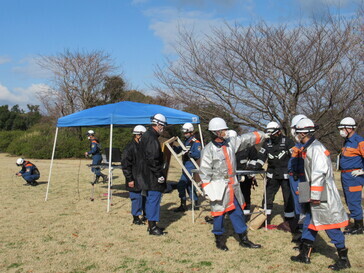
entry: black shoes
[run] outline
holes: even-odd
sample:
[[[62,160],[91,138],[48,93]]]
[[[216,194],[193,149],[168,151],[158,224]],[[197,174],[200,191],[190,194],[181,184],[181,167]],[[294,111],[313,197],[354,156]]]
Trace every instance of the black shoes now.
[[[174,212],[183,212],[187,211],[186,200],[181,199],[181,203],[179,207],[175,209],[174,208]]]
[[[308,264],[310,264],[310,257],[312,250],[313,246],[313,242],[308,240],[303,240],[300,246],[299,245],[299,250],[300,252],[298,256],[291,256],[291,260],[297,262]]]
[[[343,269],[350,268],[351,266],[350,261],[349,261],[347,253],[348,253],[348,249],[346,248],[338,248],[337,251],[338,251],[339,259],[335,264],[327,266],[329,267],[327,268],[334,270],[334,271],[338,271]]]
[[[354,225],[350,227],[349,227],[344,231],[344,235],[358,235],[363,234],[363,219],[359,220],[354,220]]]
[[[148,221],[148,227],[147,231],[148,231],[150,235],[155,235],[157,236],[164,235],[167,233],[163,231],[164,229],[157,226],[155,221]]]
[[[217,248],[224,251],[228,251],[229,250],[227,246],[226,245],[225,239],[223,235],[216,235],[215,233],[215,238],[216,246]]]
[[[247,248],[259,248],[263,247],[259,244],[255,244],[248,239],[247,232],[245,232],[241,234],[238,234],[240,240],[239,245],[240,243],[240,246]]]
[[[133,222],[132,223],[136,225],[145,225],[145,221],[144,223],[143,220],[138,217],[140,216],[134,216],[133,214]]]

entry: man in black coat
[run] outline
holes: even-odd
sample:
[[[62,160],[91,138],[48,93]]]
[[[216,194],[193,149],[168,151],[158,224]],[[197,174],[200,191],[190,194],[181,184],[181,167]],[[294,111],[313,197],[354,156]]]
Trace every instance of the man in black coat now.
[[[128,143],[123,152],[121,162],[126,184],[126,190],[128,190],[131,201],[131,211],[133,218],[133,224],[140,225],[144,225],[146,220],[145,215],[142,219],[138,216],[145,212],[145,196],[142,195],[142,188],[140,176],[141,176],[141,167],[142,161],[140,149],[140,141],[142,134],[146,132],[146,128],[141,125],[136,125],[133,130],[133,137],[132,141]]]
[[[164,164],[163,155],[158,137],[163,131],[167,123],[165,116],[161,114],[155,114],[151,119],[151,123],[152,125],[147,132],[143,134],[140,143],[143,160],[142,168],[142,188],[146,193],[146,216],[148,220],[148,230],[150,235],[163,235],[164,233],[162,229],[156,225],[160,218],[160,204],[163,193],[166,187],[166,183],[164,173]]]
[[[258,153],[258,158],[256,162],[255,169],[261,169],[266,161],[268,161],[267,172],[267,183],[266,187],[267,205],[268,224],[271,219],[271,214],[276,193],[277,193],[280,187],[282,188],[284,203],[284,214],[285,220],[292,220],[294,216],[294,205],[289,183],[288,166],[288,162],[291,156],[291,149],[295,144],[291,139],[283,135],[279,124],[273,121],[267,124],[266,132],[271,137],[267,139]],[[264,204],[264,199],[262,203]]]

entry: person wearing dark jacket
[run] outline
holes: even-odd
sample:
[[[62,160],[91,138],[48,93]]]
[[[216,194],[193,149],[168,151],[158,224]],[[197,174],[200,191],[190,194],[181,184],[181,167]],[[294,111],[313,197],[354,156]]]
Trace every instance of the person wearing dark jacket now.
[[[246,215],[250,213],[251,203],[251,188],[257,185],[256,179],[255,176],[247,175],[242,175],[237,177],[240,183],[240,187],[243,194],[245,200],[246,206],[243,211],[245,215]],[[237,152],[235,156],[236,156],[236,162],[237,170],[246,170],[247,168],[248,163],[251,164],[256,164],[257,156],[257,150],[255,146],[251,146],[247,148]]]
[[[166,188],[166,184],[164,170],[164,164],[163,155],[158,137],[163,131],[167,123],[165,116],[161,114],[156,114],[151,119],[152,126],[142,136],[140,144],[143,162],[141,166],[143,167],[142,172],[142,188],[146,193],[146,216],[148,220],[148,230],[150,235],[163,235],[164,233],[162,228],[158,227],[156,223],[159,222],[160,216],[160,203],[162,198],[162,194]]]
[[[294,219],[294,206],[293,199],[290,188],[288,170],[288,162],[291,156],[291,149],[295,144],[290,138],[283,136],[279,124],[273,121],[267,124],[266,133],[271,136],[264,143],[258,153],[258,157],[254,169],[261,169],[267,159],[268,163],[267,170],[267,182],[266,186],[267,210],[268,223],[270,223],[271,218],[270,216],[272,211],[275,195],[281,187],[284,201],[284,217],[286,221],[290,221]],[[264,206],[264,199],[263,204]]]
[[[146,128],[141,125],[136,125],[133,130],[133,137],[132,141],[128,143],[123,152],[121,162],[123,173],[125,177],[126,186],[126,190],[128,190],[131,201],[131,211],[133,218],[133,224],[140,225],[144,225],[145,217],[141,218],[139,217],[145,210],[145,196],[142,195],[142,188],[140,180],[140,173],[142,160],[141,159],[140,147],[139,147],[142,134],[146,132]]]

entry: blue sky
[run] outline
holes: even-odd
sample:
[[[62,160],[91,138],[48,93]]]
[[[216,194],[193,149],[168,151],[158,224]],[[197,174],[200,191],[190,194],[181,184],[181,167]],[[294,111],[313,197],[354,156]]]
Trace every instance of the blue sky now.
[[[174,44],[179,26],[194,30],[201,34],[208,33],[211,26],[217,26],[236,21],[246,25],[263,20],[272,23],[288,23],[312,17],[312,12],[320,13],[330,8],[335,15],[352,16],[364,0],[199,0],[0,0],[0,105],[7,104],[11,105],[18,104],[25,109],[27,104],[39,104],[34,93],[50,85],[51,75],[37,66],[36,58],[40,55],[54,55],[61,52],[65,49],[90,51],[95,50],[102,50],[111,55],[119,69],[131,87],[150,94],[150,84],[157,84],[153,74],[156,65],[163,65],[165,58],[174,54]]]

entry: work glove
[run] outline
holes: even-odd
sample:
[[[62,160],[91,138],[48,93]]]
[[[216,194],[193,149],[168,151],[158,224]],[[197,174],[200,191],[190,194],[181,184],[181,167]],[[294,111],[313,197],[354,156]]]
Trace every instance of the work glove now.
[[[360,170],[356,170],[352,171],[351,175],[354,177],[355,177],[359,176],[364,175],[364,170],[362,169],[358,169]]]
[[[239,178],[239,182],[241,182],[241,183],[245,181],[245,176],[243,175],[242,174]]]
[[[165,178],[162,176],[158,178],[157,182],[161,184],[165,182]]]

